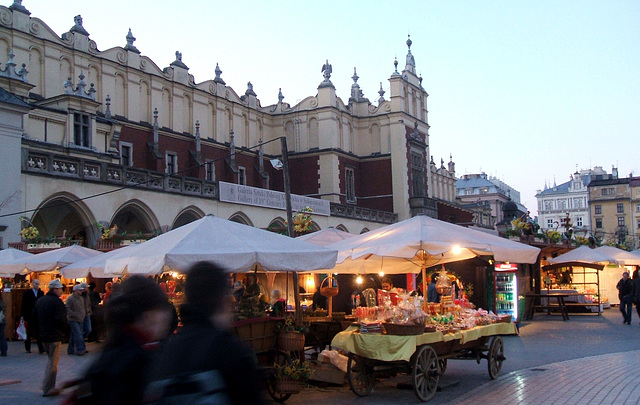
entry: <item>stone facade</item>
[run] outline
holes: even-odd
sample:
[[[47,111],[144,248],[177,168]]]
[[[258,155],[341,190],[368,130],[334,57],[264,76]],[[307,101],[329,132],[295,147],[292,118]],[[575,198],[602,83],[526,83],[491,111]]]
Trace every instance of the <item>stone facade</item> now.
[[[219,182],[225,182],[278,191],[284,191],[283,175],[269,161],[282,157],[282,138],[286,139],[292,193],[330,201],[331,211],[329,216],[313,215],[316,229],[331,226],[357,233],[421,213],[438,217],[437,195],[448,198],[449,174],[434,174],[429,168],[427,94],[417,73],[409,38],[404,70],[398,72],[398,61],[389,78],[390,94],[371,103],[359,88],[355,68],[349,101],[339,98],[331,81],[331,64],[326,61],[316,95],[307,97],[292,107],[281,94],[275,105],[262,106],[250,82],[242,94],[225,84],[220,66],[215,67],[215,78],[199,82],[189,72],[187,57],[176,51],[172,64],[163,68],[137,50],[131,29],[124,39],[125,44],[102,51],[90,37],[90,27],[84,27],[81,16],[76,16],[70,30],[59,37],[44,21],[31,15],[19,2],[7,7],[0,6],[0,60],[25,64],[28,75],[4,78],[0,86],[31,108],[23,118],[22,128],[13,128],[11,167],[21,173],[19,183],[13,173],[10,191],[19,193],[17,204],[29,220],[47,235],[71,234],[93,244],[99,236],[98,223],[130,232],[162,232],[209,213],[271,230],[283,226],[285,214],[281,209],[225,203],[219,199]],[[2,219],[12,225],[4,241],[18,241],[19,219],[15,216]],[[471,212],[456,207],[462,220]],[[2,171],[3,185],[12,172]]]

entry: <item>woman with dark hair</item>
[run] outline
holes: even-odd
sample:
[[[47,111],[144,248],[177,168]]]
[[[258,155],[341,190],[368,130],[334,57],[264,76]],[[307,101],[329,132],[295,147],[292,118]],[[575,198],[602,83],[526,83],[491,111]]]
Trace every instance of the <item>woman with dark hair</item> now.
[[[106,315],[107,337],[104,349],[97,359],[89,368],[79,387],[73,394],[92,404],[141,404],[145,382],[152,355],[159,346],[158,342],[168,337],[172,315],[171,306],[165,294],[153,280],[138,276],[132,276],[124,281],[118,290],[114,291],[105,305]]]

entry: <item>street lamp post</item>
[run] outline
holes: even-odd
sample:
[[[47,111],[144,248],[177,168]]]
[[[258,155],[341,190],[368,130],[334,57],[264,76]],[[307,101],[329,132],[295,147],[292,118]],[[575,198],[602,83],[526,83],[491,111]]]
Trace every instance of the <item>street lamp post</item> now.
[[[290,183],[287,141],[285,136],[281,137],[282,158],[284,182],[285,199],[287,220],[287,230],[289,237],[295,237],[294,230],[292,210],[291,200]],[[296,321],[299,325],[302,321],[302,315],[300,306],[299,283],[298,272],[292,272],[292,277],[294,293],[294,303],[296,310],[295,312],[296,316]]]

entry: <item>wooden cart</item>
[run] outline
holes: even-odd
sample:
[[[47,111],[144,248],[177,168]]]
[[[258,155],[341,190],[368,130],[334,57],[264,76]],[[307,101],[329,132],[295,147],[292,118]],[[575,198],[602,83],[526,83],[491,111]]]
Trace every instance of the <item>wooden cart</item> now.
[[[419,399],[425,402],[433,398],[437,389],[440,375],[444,373],[449,359],[476,360],[479,364],[482,358],[488,361],[488,371],[491,379],[497,378],[504,360],[504,344],[500,335],[518,334],[514,323],[498,323],[485,326],[479,326],[469,330],[446,334],[435,332],[411,336],[360,334],[357,327],[351,327],[335,336],[332,342],[332,346],[344,349],[350,353],[347,368],[347,378],[351,389],[357,396],[367,396],[371,391],[375,382],[376,372],[392,369],[411,374],[414,390]]]

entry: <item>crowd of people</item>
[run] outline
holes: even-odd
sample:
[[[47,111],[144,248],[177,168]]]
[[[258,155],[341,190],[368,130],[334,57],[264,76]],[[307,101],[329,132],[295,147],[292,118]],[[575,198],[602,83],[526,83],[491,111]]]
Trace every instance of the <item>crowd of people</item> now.
[[[87,353],[85,339],[98,341],[95,319],[91,320],[102,297],[95,291],[95,285],[76,284],[65,304],[61,298],[64,287],[58,278],[50,281],[46,295],[39,287],[39,280],[34,280],[23,298],[22,316],[28,328],[25,349],[30,353],[32,340],[36,340],[40,353],[48,355],[48,359],[42,383],[42,396],[56,396],[66,392],[65,404],[133,404],[198,403],[253,404],[262,403],[256,357],[252,351],[228,333],[232,296],[228,274],[223,268],[208,262],[200,262],[188,269],[184,285],[185,301],[180,307],[182,327],[178,329],[177,313],[166,293],[155,280],[140,276],[130,276],[120,283],[111,285],[103,298],[106,337],[103,348],[78,380],[56,385],[56,379],[59,360],[66,333],[70,330],[67,354],[81,356]],[[6,342],[3,338],[0,342],[0,354],[6,355]],[[0,297],[0,311],[4,311],[3,302]],[[4,322],[0,322],[0,333],[4,328]]]
[[[622,277],[618,282],[616,286],[618,290],[618,295],[620,302],[620,310],[623,316],[623,323],[627,325],[631,325],[633,304],[635,304],[638,315],[640,319],[640,274],[638,269],[633,272],[633,278],[630,278],[629,271],[624,270]]]

